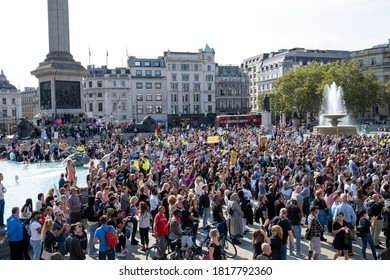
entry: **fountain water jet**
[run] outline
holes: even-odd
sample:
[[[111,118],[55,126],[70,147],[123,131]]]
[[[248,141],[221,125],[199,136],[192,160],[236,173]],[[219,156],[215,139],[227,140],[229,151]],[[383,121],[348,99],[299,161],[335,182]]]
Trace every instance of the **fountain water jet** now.
[[[319,117],[319,121],[320,125],[314,127],[313,131],[316,135],[319,131],[323,135],[331,135],[335,134],[340,135],[357,135],[357,130],[356,126],[350,124],[349,118],[347,113],[345,107],[343,96],[343,91],[340,85],[338,87],[334,81],[330,86],[326,84],[324,91],[324,99]]]

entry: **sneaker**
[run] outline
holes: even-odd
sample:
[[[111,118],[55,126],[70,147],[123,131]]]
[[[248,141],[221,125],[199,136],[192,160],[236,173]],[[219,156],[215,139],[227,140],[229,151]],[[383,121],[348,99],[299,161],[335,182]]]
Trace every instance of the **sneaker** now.
[[[304,258],[307,256],[305,255],[304,254],[300,252],[301,253],[297,253],[296,256],[300,258]]]
[[[241,243],[239,240],[235,239],[236,240],[232,240],[232,243],[236,245],[240,245]]]
[[[296,254],[294,252],[290,252],[290,256],[296,256]]]
[[[137,245],[140,243],[136,240],[132,240],[130,244],[133,245]]]
[[[384,248],[382,246],[378,245],[374,247],[376,248],[375,249],[383,250]]]
[[[120,252],[116,254],[118,257],[125,257],[126,255],[126,253],[122,252]]]

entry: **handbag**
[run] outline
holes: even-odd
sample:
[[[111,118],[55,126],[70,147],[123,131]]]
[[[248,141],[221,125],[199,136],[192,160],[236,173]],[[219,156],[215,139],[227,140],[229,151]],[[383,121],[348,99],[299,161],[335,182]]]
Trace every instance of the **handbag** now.
[[[312,231],[311,227],[310,227],[306,229],[305,235],[305,239],[309,241],[311,240],[312,235]]]
[[[43,250],[41,256],[42,259],[45,260],[50,260],[53,253],[51,253],[47,251],[44,249]]]

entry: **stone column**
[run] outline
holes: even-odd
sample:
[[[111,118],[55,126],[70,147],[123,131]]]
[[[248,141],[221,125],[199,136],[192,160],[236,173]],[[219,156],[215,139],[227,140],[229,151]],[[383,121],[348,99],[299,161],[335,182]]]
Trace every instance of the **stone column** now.
[[[49,53],[58,53],[56,52],[70,53],[69,27],[68,1],[69,0],[48,0],[48,5],[49,39]]]

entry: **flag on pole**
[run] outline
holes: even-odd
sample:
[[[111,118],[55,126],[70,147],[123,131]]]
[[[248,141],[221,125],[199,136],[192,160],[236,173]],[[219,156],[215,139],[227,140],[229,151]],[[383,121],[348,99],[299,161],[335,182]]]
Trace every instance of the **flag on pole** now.
[[[162,142],[163,139],[159,134],[158,128],[155,129],[155,134],[154,134],[158,141],[161,142]]]
[[[106,52],[106,56],[109,56],[108,51],[107,49]]]

